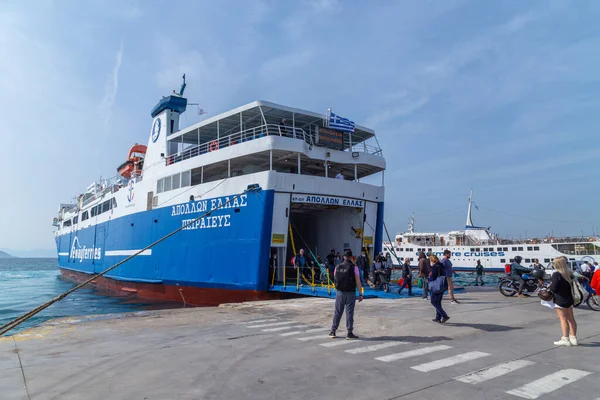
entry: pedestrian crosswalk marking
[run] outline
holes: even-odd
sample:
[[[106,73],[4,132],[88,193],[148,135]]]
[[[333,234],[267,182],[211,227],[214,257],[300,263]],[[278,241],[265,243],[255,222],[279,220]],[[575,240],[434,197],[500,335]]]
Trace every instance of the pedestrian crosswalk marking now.
[[[516,370],[536,364],[532,361],[522,360],[514,360],[489,368],[467,374],[454,378],[456,380],[465,383],[476,384],[495,378],[502,376]]]
[[[298,338],[298,340],[303,341],[307,341],[311,340],[320,339],[328,338],[330,336],[326,335],[315,335],[317,336],[312,336],[300,338]]]
[[[261,319],[263,320],[246,321],[238,323],[241,324],[252,324],[269,322],[273,322],[280,321],[277,319]]]
[[[442,359],[426,363],[411,367],[411,368],[422,372],[426,372],[443,368],[469,361],[491,355],[483,352],[473,351]]]
[[[263,329],[260,331],[267,332],[275,332],[280,331],[297,328],[303,328],[303,326],[282,326],[284,327],[279,327]]]
[[[292,336],[301,334],[306,333],[313,333],[326,331],[330,328],[312,328],[314,329],[296,331],[281,333],[280,336]]]
[[[512,390],[505,392],[509,394],[527,399],[536,399],[543,395],[551,392],[591,374],[591,372],[584,371],[573,369],[565,369],[556,372]]]
[[[426,347],[405,352],[392,354],[380,357],[374,359],[385,362],[390,362],[407,358],[428,354],[433,352],[446,350],[452,348],[451,346],[443,345],[434,346]]]
[[[361,340],[333,340],[325,343],[321,343],[320,346],[327,347],[332,347],[339,346],[352,343],[353,342],[357,342]]]
[[[248,326],[246,327],[251,328],[263,328],[279,326],[284,325],[293,324],[297,322],[291,321],[287,321],[285,322],[281,322],[264,324]]]
[[[357,348],[345,350],[347,353],[354,354],[358,354],[375,351],[382,349],[393,347],[401,345],[407,344],[407,342],[393,341],[395,342],[388,342],[380,344]]]

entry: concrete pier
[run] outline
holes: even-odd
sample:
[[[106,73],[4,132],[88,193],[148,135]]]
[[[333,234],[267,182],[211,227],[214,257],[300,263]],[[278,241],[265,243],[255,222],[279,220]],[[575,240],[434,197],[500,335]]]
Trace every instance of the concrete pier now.
[[[458,295],[462,304],[452,305],[446,300],[443,305],[451,318],[445,326],[432,322],[433,309],[429,302],[419,298],[399,299],[367,299],[356,306],[355,333],[361,337],[359,341],[346,341],[343,320],[336,339],[327,338],[333,312],[333,299],[310,298],[226,305],[216,308],[197,308],[55,320],[11,337],[0,338],[0,398],[4,400],[19,399],[208,399],[484,399],[596,399],[600,397],[598,382],[600,378],[600,314],[582,306],[574,311],[579,327],[579,347],[559,348],[552,343],[560,338],[560,327],[555,311],[541,306],[538,299],[505,298],[496,291],[472,291]]]

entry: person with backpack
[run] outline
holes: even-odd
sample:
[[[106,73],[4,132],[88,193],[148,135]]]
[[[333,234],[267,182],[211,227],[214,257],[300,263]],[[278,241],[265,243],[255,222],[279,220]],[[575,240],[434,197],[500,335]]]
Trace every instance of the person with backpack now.
[[[560,321],[562,332],[562,336],[560,340],[554,343],[554,345],[561,346],[574,346],[578,345],[576,334],[577,334],[577,324],[574,318],[573,309],[575,302],[573,294],[573,275],[569,270],[566,259],[562,257],[558,257],[553,260],[553,264],[555,271],[552,275],[551,282],[549,289],[553,295],[554,308],[558,315]]]
[[[360,273],[357,266],[353,264],[351,260],[352,256],[351,250],[346,250],[344,254],[344,261],[336,266],[334,272],[336,292],[335,308],[334,313],[332,327],[328,337],[332,338],[336,338],[336,332],[345,308],[346,316],[347,340],[360,338],[353,333],[354,315],[355,304],[357,296],[356,293],[357,288],[359,293],[358,298],[359,303],[363,300]]]

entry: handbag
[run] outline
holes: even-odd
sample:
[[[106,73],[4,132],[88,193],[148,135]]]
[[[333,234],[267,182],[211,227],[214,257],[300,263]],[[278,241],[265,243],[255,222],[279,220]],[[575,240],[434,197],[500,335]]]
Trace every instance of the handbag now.
[[[447,281],[445,276],[441,275],[435,279],[429,282],[429,286],[430,290],[433,294],[437,294],[444,293],[447,289]]]
[[[577,278],[573,278],[571,287],[574,303],[574,307],[578,307],[583,301],[587,292],[580,283]]]
[[[421,277],[417,279],[417,285],[419,288],[423,288],[424,281],[425,280]]]
[[[553,300],[554,296],[554,294],[550,289],[546,288],[543,288],[538,291],[538,296],[541,300],[545,302],[549,302]]]

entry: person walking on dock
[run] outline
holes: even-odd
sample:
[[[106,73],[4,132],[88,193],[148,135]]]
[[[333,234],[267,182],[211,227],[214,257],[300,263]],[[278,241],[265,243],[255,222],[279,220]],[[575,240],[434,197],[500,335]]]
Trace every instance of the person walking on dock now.
[[[410,264],[410,258],[405,258],[404,262],[402,266],[402,276],[403,282],[399,290],[398,289],[398,293],[400,296],[403,290],[403,289],[407,287],[408,289],[408,295],[412,297],[412,276]]]
[[[423,290],[422,299],[428,299],[428,279],[431,271],[431,267],[430,262],[423,251],[418,252],[418,272],[419,270],[418,277],[422,280]]]
[[[484,285],[483,280],[484,269],[480,261],[481,260],[477,260],[477,264],[475,268],[476,278],[475,282],[475,286],[479,286],[478,282],[480,282],[481,287],[482,286]]]
[[[451,255],[451,251],[446,249],[443,253],[443,258],[441,262],[444,267],[445,271],[445,275],[448,283],[448,290],[451,300],[451,304],[459,304],[460,302],[456,299],[454,295],[453,276],[453,270],[452,263],[450,260]]]
[[[357,266],[353,264],[351,260],[352,256],[351,250],[346,250],[344,254],[344,261],[336,266],[334,272],[336,292],[335,308],[332,326],[329,336],[331,338],[336,338],[336,333],[343,313],[345,308],[346,316],[347,340],[358,339],[358,336],[354,335],[353,331],[354,317],[354,313],[356,298],[356,289],[359,293],[358,298],[359,303],[363,300],[360,273]]]
[[[437,256],[432,254],[429,258],[431,266],[431,274],[429,279],[432,284],[430,287],[432,288],[431,295],[431,303],[434,307],[436,311],[435,317],[433,320],[434,322],[443,323],[447,322],[450,318],[442,307],[442,303],[444,292],[444,285],[439,285],[439,290],[436,291],[435,286],[436,281],[439,277],[443,277],[446,273],[446,269],[442,263],[439,260]]]
[[[327,264],[327,269],[329,273],[329,278],[333,283],[334,277],[334,271],[336,263],[335,260],[336,256],[335,249],[331,249],[331,252],[326,256]]]
[[[304,249],[300,248],[302,249],[299,249],[299,253],[295,256],[294,265],[294,269],[300,268],[300,275],[304,276],[304,268],[306,265],[306,259],[304,255]]]

